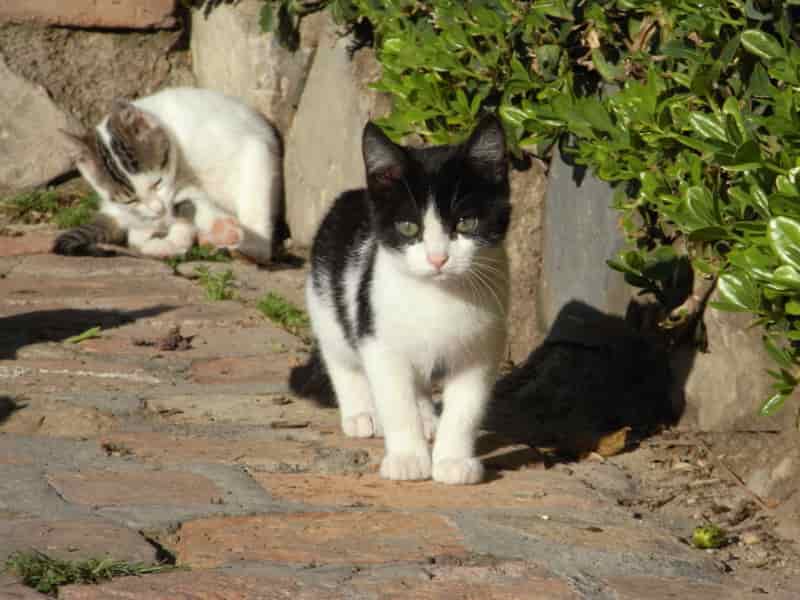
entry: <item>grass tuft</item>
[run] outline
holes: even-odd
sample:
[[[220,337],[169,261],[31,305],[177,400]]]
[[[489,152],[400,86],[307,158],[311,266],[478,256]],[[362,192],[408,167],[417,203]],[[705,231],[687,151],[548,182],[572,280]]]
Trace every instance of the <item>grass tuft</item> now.
[[[228,250],[223,248],[219,248],[209,245],[194,245],[184,256],[172,257],[164,260],[175,270],[179,264],[189,262],[231,262],[232,258]]]
[[[5,565],[6,570],[20,577],[23,583],[41,593],[56,597],[59,587],[72,584],[95,584],[122,576],[137,576],[174,570],[178,568],[172,565],[146,565],[142,563],[134,563],[108,558],[99,559],[95,558],[79,561],[69,561],[53,558],[39,551],[34,550],[26,552],[16,552],[9,556]]]
[[[65,229],[75,227],[90,222],[99,206],[99,197],[93,192],[88,195],[65,194],[53,189],[46,190],[36,190],[0,200],[0,211],[8,217],[11,222],[22,224],[54,223],[58,228]]]
[[[205,289],[206,295],[209,300],[216,301],[229,300],[234,297],[233,285],[235,281],[234,273],[230,268],[223,272],[212,272],[205,266],[197,266],[195,271],[201,284]]]
[[[291,333],[304,339],[308,339],[308,329],[310,326],[310,321],[306,312],[298,308],[282,296],[274,292],[270,292],[258,302],[257,307],[265,316],[273,322],[279,325]]]

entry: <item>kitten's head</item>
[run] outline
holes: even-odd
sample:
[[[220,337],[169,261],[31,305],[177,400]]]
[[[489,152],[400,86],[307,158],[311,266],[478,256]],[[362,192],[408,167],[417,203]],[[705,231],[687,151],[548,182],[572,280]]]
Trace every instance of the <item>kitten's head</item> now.
[[[117,100],[109,116],[93,131],[82,136],[66,133],[74,150],[76,167],[104,199],[124,205],[144,218],[159,218],[169,209],[174,195],[177,166],[177,153],[165,129],[157,117],[125,101]]]
[[[494,249],[503,244],[509,226],[510,212],[507,153],[502,125],[494,115],[484,118],[465,142],[456,146],[445,146],[417,149],[400,146],[389,140],[377,126],[368,122],[363,135],[363,153],[367,176],[367,186],[373,209],[374,224],[381,245],[393,253],[404,270],[421,278],[448,279],[481,270],[486,272],[502,268],[491,256]]]

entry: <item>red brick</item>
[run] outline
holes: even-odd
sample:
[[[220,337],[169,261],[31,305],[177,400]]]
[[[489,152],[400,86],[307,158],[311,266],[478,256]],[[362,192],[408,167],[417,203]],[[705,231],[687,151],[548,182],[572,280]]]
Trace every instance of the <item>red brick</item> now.
[[[204,384],[259,382],[269,383],[285,379],[288,366],[284,360],[276,360],[265,353],[255,356],[217,358],[194,361],[191,368],[191,377],[194,382]]]
[[[34,254],[46,254],[51,252],[52,247],[56,234],[55,232],[46,231],[42,232],[31,232],[21,236],[0,236],[0,257],[16,256]],[[0,20],[2,20],[3,5],[0,5]]]
[[[202,519],[185,523],[178,532],[175,547],[179,562],[195,568],[209,568],[243,560],[325,564],[369,564],[399,561],[417,561],[428,556],[466,554],[461,535],[449,519],[439,515],[378,512],[374,513],[351,512],[347,513],[300,513]]]
[[[51,25],[87,27],[148,29],[173,27],[176,23],[175,16],[176,0],[137,0],[133,2],[123,2],[112,0],[37,0],[33,2],[29,0],[4,0],[0,5],[0,23],[5,22],[25,23],[30,22]]]
[[[216,485],[206,478],[192,473],[169,471],[125,472],[103,471],[87,471],[80,472],[56,472],[48,475],[48,482],[67,500],[74,503],[93,506],[145,505],[178,505],[205,504],[224,495]]]

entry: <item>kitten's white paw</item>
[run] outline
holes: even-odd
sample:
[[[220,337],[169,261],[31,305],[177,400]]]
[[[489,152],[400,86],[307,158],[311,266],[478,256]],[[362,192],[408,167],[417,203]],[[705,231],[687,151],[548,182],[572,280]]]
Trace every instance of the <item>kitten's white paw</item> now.
[[[449,459],[443,459],[434,463],[433,468],[433,479],[441,483],[461,485],[478,483],[483,479],[484,469],[481,461],[475,458],[453,458]]]
[[[141,253],[147,256],[158,258],[169,258],[185,254],[186,249],[179,247],[166,239],[153,238],[149,240],[144,244],[140,248]]]
[[[383,478],[395,480],[418,480],[429,479],[431,476],[431,461],[427,451],[421,454],[389,454],[385,456],[381,464],[380,473]]]
[[[351,416],[342,418],[342,428],[345,435],[349,437],[358,437],[362,438],[377,437],[382,435],[382,430],[376,415],[366,412],[362,412]]]

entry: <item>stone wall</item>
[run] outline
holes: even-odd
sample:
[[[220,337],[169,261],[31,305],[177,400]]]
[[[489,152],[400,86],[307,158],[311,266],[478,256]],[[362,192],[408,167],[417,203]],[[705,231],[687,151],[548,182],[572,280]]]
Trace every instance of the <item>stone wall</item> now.
[[[364,123],[389,111],[389,100],[368,87],[379,75],[379,66],[369,48],[350,53],[350,39],[342,37],[324,12],[303,21],[300,48],[294,54],[281,47],[272,35],[262,34],[257,23],[262,0],[244,0],[215,7],[207,16],[201,9],[181,14],[173,0],[147,0],[138,12],[70,12],[79,2],[28,11],[30,2],[5,2],[0,9],[0,156],[12,156],[14,160],[0,160],[0,194],[47,183],[71,168],[58,139],[57,130],[92,126],[106,111],[115,97],[139,97],[169,85],[196,84],[243,98],[275,122],[284,139],[287,218],[295,247],[308,247],[321,217],[339,192],[363,185],[360,139]],[[599,348],[626,326],[623,317],[633,291],[604,264],[622,244],[608,187],[587,174],[578,172],[557,156],[548,172],[539,161],[512,173],[514,214],[508,247],[512,266],[512,299],[508,359],[521,364],[543,343]],[[752,417],[769,384],[762,371],[767,365],[758,333],[743,328],[743,317],[710,312],[705,316],[711,353],[699,355],[690,349],[673,354],[673,397],[687,426],[715,429],[788,427],[789,418],[765,420]],[[91,29],[52,27],[53,22]]]

